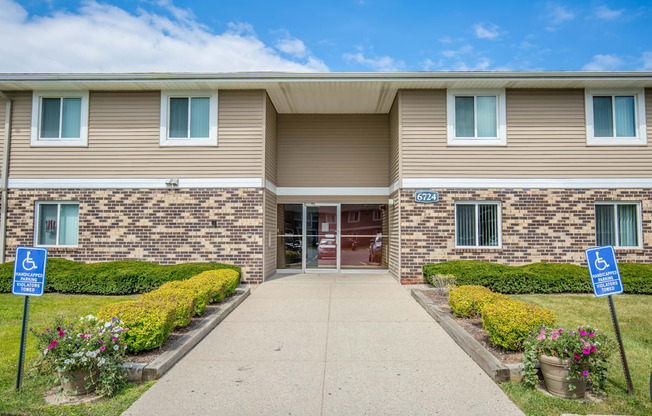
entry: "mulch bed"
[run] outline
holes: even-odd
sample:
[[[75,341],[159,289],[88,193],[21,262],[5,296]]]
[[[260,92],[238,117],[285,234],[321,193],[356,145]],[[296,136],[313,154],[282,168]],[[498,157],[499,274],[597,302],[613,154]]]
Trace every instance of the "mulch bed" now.
[[[166,351],[170,349],[181,337],[195,328],[203,321],[212,315],[218,312],[220,306],[219,302],[214,304],[207,305],[206,310],[201,316],[193,317],[190,322],[186,327],[174,329],[164,343],[159,347],[152,350],[141,352],[137,354],[129,354],[125,356],[125,361],[129,362],[144,363],[149,363],[153,361]]]
[[[504,364],[514,364],[522,362],[522,353],[518,352],[510,351],[501,348],[494,345],[490,342],[488,333],[482,326],[482,320],[480,317],[476,318],[461,318],[454,316],[448,304],[448,294],[439,290],[434,289],[432,290],[423,290],[423,293],[437,305],[441,309],[452,318],[468,333],[474,338],[486,349],[499,360]]]

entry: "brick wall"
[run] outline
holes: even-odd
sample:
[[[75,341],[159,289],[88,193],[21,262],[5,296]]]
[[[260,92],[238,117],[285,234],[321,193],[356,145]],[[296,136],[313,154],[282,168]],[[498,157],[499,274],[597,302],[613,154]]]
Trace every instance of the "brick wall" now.
[[[130,190],[120,189],[100,190],[96,189],[66,190],[59,189],[25,190],[9,190],[7,244],[6,256],[8,261],[13,259],[16,245],[32,245],[34,241],[35,201],[79,201],[79,235],[78,248],[49,248],[49,256],[87,262],[118,260],[142,260],[164,264],[198,261],[222,262],[242,266],[243,280],[249,282],[261,282],[263,277],[263,189],[226,188],[222,189],[148,189]]]
[[[553,262],[582,264],[584,260],[584,249],[596,245],[594,203],[598,201],[639,201],[642,205],[643,249],[617,249],[617,257],[620,262],[652,262],[652,190],[578,189],[520,189],[500,190],[484,189],[480,190],[466,189],[411,189],[401,191],[401,263],[402,283],[423,283],[421,267],[425,264],[457,259],[472,259],[519,265],[534,262]],[[502,206],[502,248],[472,249],[455,248],[455,202],[464,200],[483,201],[500,201]],[[440,202],[432,204],[414,203],[414,193],[421,190],[439,190]]]

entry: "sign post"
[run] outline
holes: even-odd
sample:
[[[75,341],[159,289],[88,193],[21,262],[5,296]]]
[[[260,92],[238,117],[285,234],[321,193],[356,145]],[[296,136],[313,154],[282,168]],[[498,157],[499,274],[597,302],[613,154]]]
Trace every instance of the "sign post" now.
[[[622,340],[621,334],[612,295],[617,294],[621,294],[624,290],[613,246],[604,246],[587,249],[585,252],[587,262],[592,282],[594,293],[596,297],[607,297],[616,336],[619,348],[628,390],[629,394],[633,394],[634,390]]]
[[[46,248],[28,247],[18,247],[16,251],[13,276],[12,291],[13,295],[20,295],[25,297],[24,301],[22,325],[18,367],[17,374],[16,388],[20,390],[22,385],[23,371],[29,314],[30,296],[42,296],[44,292],[44,287],[46,270],[47,252]]]

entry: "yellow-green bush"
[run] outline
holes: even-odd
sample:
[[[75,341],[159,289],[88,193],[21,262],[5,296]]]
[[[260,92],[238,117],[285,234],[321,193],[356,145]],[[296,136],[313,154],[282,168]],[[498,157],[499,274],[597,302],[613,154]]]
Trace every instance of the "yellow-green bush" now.
[[[159,290],[165,290],[184,291],[192,296],[196,301],[193,315],[201,315],[205,311],[206,307],[211,301],[212,298],[215,294],[215,288],[206,285],[199,281],[192,281],[192,278],[184,281],[169,282],[163,285]]]
[[[233,270],[216,270],[214,271],[209,271],[203,272],[189,279],[194,282],[201,282],[201,283],[211,287],[215,293],[210,302],[216,302],[220,301],[224,298],[233,294],[239,283],[240,274]]]
[[[130,301],[111,304],[103,306],[97,315],[98,318],[109,322],[113,317],[117,317],[122,320],[128,330],[125,334],[125,341],[127,344],[127,350],[131,352],[137,352],[152,349],[161,345],[167,338],[174,325],[175,315],[176,310],[174,302],[168,302],[160,301],[153,303],[139,300],[137,301]]]
[[[482,312],[483,326],[489,334],[490,340],[493,344],[508,350],[523,350],[523,343],[531,331],[543,324],[550,326],[554,325],[555,319],[555,313],[535,305],[507,298],[503,298],[485,306]]]
[[[485,306],[496,301],[496,300],[506,298],[502,295],[494,292],[484,286],[468,285],[451,288],[449,292],[449,305],[454,315],[460,317],[474,317],[480,315]]]
[[[141,301],[155,303],[161,302],[174,304],[175,310],[175,314],[174,327],[184,327],[188,325],[192,316],[194,315],[197,302],[193,292],[185,289],[160,288],[143,296],[138,300]]]

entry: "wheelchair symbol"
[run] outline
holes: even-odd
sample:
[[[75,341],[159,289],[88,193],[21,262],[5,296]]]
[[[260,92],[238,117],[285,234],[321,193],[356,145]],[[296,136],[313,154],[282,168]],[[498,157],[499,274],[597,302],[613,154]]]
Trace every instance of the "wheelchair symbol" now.
[[[600,271],[604,270],[609,267],[609,265],[604,259],[600,258],[599,253],[599,251],[596,255],[595,267]]]
[[[37,266],[35,262],[30,258],[31,251],[27,251],[27,254],[25,259],[23,260],[22,265],[24,270],[29,271],[34,269],[38,267]]]

